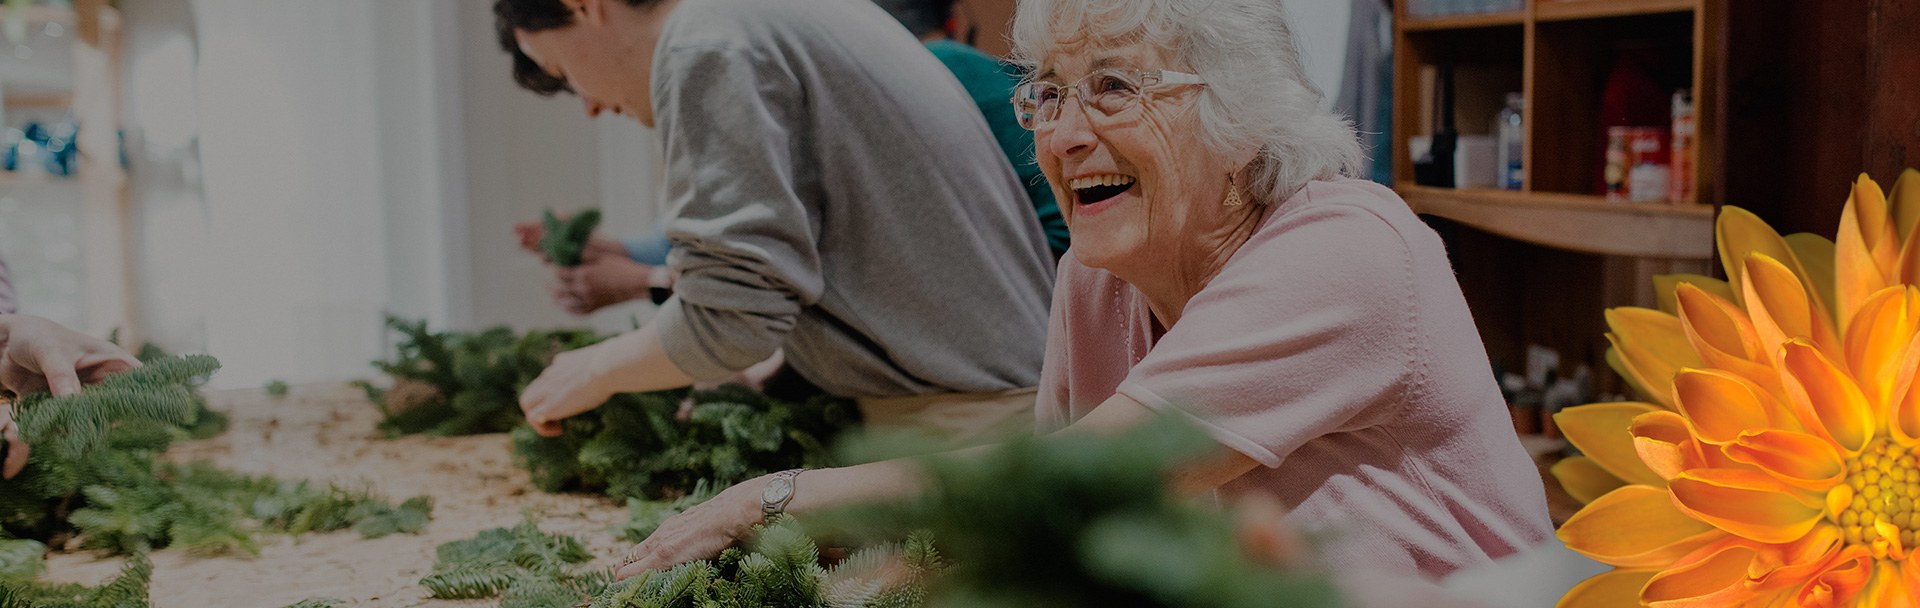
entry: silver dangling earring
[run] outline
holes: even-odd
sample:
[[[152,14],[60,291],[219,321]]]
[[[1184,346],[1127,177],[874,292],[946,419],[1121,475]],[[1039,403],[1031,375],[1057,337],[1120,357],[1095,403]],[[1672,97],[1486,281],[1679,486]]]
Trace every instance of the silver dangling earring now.
[[[1239,194],[1235,178],[1235,172],[1231,171],[1227,172],[1228,182],[1228,193],[1222,205],[1229,208],[1240,207],[1246,203]]]

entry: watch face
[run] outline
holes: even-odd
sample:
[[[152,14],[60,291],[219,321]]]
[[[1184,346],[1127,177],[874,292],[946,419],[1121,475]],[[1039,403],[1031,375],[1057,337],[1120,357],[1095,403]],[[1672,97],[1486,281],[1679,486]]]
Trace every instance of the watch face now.
[[[785,478],[776,478],[771,481],[763,493],[763,502],[776,503],[783,501],[792,493],[793,487],[791,481]]]

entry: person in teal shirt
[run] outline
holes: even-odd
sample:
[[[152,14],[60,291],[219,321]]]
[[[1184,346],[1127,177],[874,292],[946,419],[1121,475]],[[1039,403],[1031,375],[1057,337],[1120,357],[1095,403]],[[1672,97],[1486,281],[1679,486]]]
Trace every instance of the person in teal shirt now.
[[[1018,67],[979,50],[957,39],[951,30],[955,0],[874,0],[923,41],[928,50],[955,75],[984,117],[998,143],[1016,171],[1035,210],[1054,256],[1058,259],[1069,246],[1069,233],[1051,188],[1033,157],[1033,133],[1019,126],[1010,100],[1023,75]]]

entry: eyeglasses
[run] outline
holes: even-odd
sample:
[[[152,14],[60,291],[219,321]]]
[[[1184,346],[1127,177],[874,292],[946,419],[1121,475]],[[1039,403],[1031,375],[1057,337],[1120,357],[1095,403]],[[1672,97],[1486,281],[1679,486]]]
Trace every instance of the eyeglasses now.
[[[1207,84],[1198,75],[1166,70],[1103,69],[1092,73],[1070,84],[1064,85],[1045,81],[1023,83],[1016,90],[1012,100],[1020,126],[1032,130],[1057,120],[1064,106],[1064,98],[1069,91],[1077,92],[1082,108],[1095,116],[1110,117],[1134,107],[1147,94],[1180,86]]]

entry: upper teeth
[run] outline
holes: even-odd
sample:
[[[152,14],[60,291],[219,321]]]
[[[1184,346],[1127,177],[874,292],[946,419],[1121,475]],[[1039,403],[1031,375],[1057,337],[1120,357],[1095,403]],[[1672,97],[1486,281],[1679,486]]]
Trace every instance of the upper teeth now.
[[[1110,174],[1085,177],[1070,180],[1070,189],[1078,190],[1100,186],[1117,186],[1130,184],[1134,182],[1134,178],[1124,175]]]

